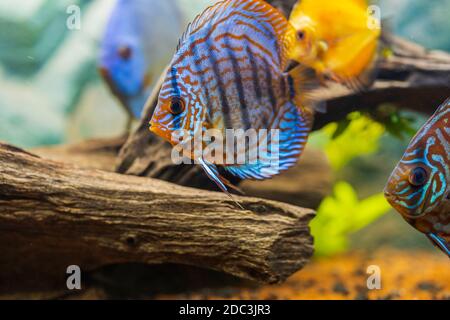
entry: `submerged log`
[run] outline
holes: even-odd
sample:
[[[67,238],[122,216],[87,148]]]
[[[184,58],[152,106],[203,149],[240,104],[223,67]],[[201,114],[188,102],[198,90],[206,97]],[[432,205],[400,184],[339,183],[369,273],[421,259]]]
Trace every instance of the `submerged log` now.
[[[117,156],[124,143],[126,142],[127,134],[120,137],[91,139],[76,143],[63,145],[56,145],[37,147],[32,149],[31,152],[43,158],[60,162],[75,164],[80,167],[90,169],[96,169],[113,172],[116,166]]]
[[[29,281],[25,286],[29,289],[40,282],[53,283],[65,288],[65,273],[68,265],[78,265],[84,271],[115,263],[137,262],[150,264],[173,263],[198,266],[228,273],[232,275],[259,282],[270,283],[281,282],[293,273],[303,267],[312,255],[313,249],[308,223],[314,215],[313,210],[261,199],[245,197],[236,197],[246,210],[240,210],[225,194],[182,187],[158,180],[129,176],[93,169],[84,169],[74,165],[47,160],[11,146],[0,144],[0,263],[0,291],[11,292],[18,290],[20,281]]]
[[[307,146],[303,155],[296,166],[281,175],[265,181],[259,181],[247,180],[240,184],[240,188],[246,195],[284,202],[313,209],[317,208],[323,199],[331,193],[333,178],[332,171],[324,152]],[[115,138],[92,139],[69,145],[62,145],[33,148],[32,152],[44,158],[61,162],[70,163],[84,168],[114,171],[119,151],[126,140],[126,136]],[[209,179],[205,179],[208,184],[199,186],[204,189],[208,187],[214,188],[216,186],[210,184]],[[203,178],[201,170],[198,175]]]

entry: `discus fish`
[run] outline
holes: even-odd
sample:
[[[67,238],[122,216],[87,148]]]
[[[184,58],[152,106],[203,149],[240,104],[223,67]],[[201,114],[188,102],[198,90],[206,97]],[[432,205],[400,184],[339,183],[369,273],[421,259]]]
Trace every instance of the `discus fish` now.
[[[293,8],[289,20],[296,30],[300,45],[296,54],[298,59],[305,64],[312,67],[320,74],[342,83],[353,89],[360,90],[371,85],[374,79],[378,54],[379,40],[381,33],[378,21],[374,21],[368,10],[368,6],[365,0],[300,0]]]
[[[450,258],[450,134],[450,99],[448,99],[428,121],[413,139],[400,162],[392,174],[385,189],[385,195],[392,206],[413,226],[418,230],[427,235],[429,239],[446,253]]]
[[[267,146],[267,157],[262,157],[252,163],[248,161],[239,164],[214,161],[202,155],[188,154],[200,164],[207,174],[223,191],[229,195],[226,185],[232,187],[219,173],[216,165],[221,164],[225,170],[242,179],[265,179],[273,176],[295,164],[305,145],[312,123],[313,99],[309,94],[316,84],[314,71],[299,65],[289,71],[291,51],[296,45],[294,29],[280,12],[262,0],[226,0],[208,8],[194,20],[183,36],[171,63],[160,92],[159,99],[150,123],[150,130],[175,145],[181,141],[173,134],[179,130],[187,131],[191,137],[203,133],[209,129],[215,129],[222,133],[224,145],[228,145],[226,131],[231,129],[254,130],[267,129],[279,132],[278,139],[270,137]],[[258,147],[252,144],[244,152],[248,155]],[[276,167],[271,161],[277,152]]]
[[[129,116],[128,129],[133,118],[139,118],[145,103],[151,91],[153,83],[164,69],[173,54],[173,50],[185,25],[183,16],[178,10],[175,0],[117,0],[109,19],[102,40],[98,65],[100,73],[113,93],[122,104]]]

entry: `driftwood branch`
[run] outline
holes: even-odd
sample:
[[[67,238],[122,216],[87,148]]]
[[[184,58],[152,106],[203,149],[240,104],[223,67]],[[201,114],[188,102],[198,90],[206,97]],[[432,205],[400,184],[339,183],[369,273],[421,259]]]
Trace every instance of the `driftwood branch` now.
[[[280,201],[308,208],[317,208],[323,198],[330,194],[333,181],[332,171],[327,158],[322,151],[307,147],[298,164],[294,167],[290,169],[284,174],[265,181],[254,181],[250,180],[244,181],[240,184],[240,189],[248,196],[259,197],[272,200]],[[42,147],[32,149],[32,152],[44,158],[61,162],[70,163],[84,168],[104,170],[114,172],[118,153],[123,144],[126,140],[126,136],[116,138],[108,138],[88,140],[79,143],[68,145],[62,145]]]
[[[115,171],[117,156],[120,150],[127,139],[127,134],[120,137],[106,138],[92,139],[72,144],[56,145],[37,147],[32,149],[31,152],[43,158],[55,161],[73,164],[86,169],[96,169],[113,172]]]
[[[311,210],[261,199],[242,197],[238,199],[247,210],[241,210],[229,199],[221,193],[190,189],[158,180],[129,176],[93,169],[83,169],[73,165],[46,160],[8,145],[0,145],[0,266],[0,290],[17,290],[17,281],[25,274],[38,274],[40,279],[53,279],[63,287],[66,267],[73,264],[80,266],[83,271],[114,263],[139,262],[152,264],[165,263],[174,263],[198,266],[224,272],[255,281],[273,283],[282,281],[303,266],[312,255],[313,249],[308,224],[315,213]]]

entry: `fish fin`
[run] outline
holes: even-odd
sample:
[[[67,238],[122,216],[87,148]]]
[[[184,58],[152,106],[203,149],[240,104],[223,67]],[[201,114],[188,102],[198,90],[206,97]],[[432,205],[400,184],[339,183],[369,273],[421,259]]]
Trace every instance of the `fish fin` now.
[[[301,63],[294,59],[289,59],[286,63],[286,65],[284,69],[284,72],[287,73],[291,72],[294,69],[300,65],[300,64]]]
[[[258,18],[258,21],[270,24],[274,31],[278,37],[278,46],[281,51],[281,56],[285,57],[290,49],[291,41],[295,41],[295,31],[293,28],[280,11],[276,9],[266,2],[258,0],[235,0],[233,1],[220,1],[207,8],[190,23],[180,39],[177,48],[177,52],[186,41],[190,35],[194,34],[199,30],[207,23],[213,24],[220,19],[231,17],[231,13],[236,12],[245,13],[246,12],[250,13],[254,18]]]
[[[245,192],[237,186],[232,183],[227,179],[221,175],[218,176],[222,183],[236,192],[241,195],[245,195]]]
[[[271,128],[277,131],[268,131],[267,140],[267,149],[263,150],[261,146],[261,135],[258,144],[252,147],[259,150],[253,150],[254,154],[258,154],[258,157],[254,163],[248,163],[240,165],[224,166],[225,170],[242,179],[253,179],[260,180],[270,178],[295,165],[304,148],[311,128],[309,120],[304,118],[300,113],[300,111],[292,102],[288,102],[281,108]]]
[[[366,90],[372,85],[376,78],[377,74],[381,47],[379,43],[380,31],[372,30],[359,32],[342,40],[335,46],[326,52],[324,60],[327,70],[326,72],[330,78],[345,85],[349,88],[355,91],[362,91]]]
[[[450,108],[450,98],[447,98],[438,108],[436,112],[437,113],[443,112],[445,110],[449,108]]]
[[[432,243],[438,247],[450,258],[450,247],[448,243],[442,238],[439,236],[433,233],[428,233],[427,236],[432,242]]]
[[[289,88],[291,92],[291,99],[294,101],[298,108],[308,107],[310,110],[314,111],[315,107],[320,105],[319,104],[320,99],[316,90],[320,87],[320,80],[315,70],[314,69],[301,64],[299,64],[294,67],[288,72],[288,78]]]
[[[310,106],[315,112],[322,113],[326,113],[327,111],[327,105],[326,101],[316,101],[318,102],[311,103]],[[313,121],[313,119],[310,120]]]
[[[209,178],[226,194],[240,209],[245,210],[240,203],[236,200],[234,198],[229,192],[226,186],[226,184],[228,185],[232,185],[228,180],[222,177],[219,173],[217,169],[217,166],[200,157],[197,159],[203,169]]]
[[[185,31],[180,38],[176,49],[177,52],[180,48],[186,41],[190,35],[196,32],[200,28],[208,21],[212,20],[216,15],[219,10],[223,10],[226,7],[230,5],[230,3],[226,1],[220,1],[208,7],[201,13],[197,15],[191,23],[189,23]]]

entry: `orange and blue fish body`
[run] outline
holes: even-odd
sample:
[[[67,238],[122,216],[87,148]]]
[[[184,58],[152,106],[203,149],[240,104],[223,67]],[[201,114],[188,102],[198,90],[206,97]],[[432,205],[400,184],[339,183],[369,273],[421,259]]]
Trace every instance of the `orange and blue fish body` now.
[[[386,197],[392,206],[414,227],[428,236],[432,242],[440,248],[450,257],[450,99],[448,99],[428,121],[413,139],[400,162],[390,177],[385,190]]]
[[[211,179],[215,181],[222,190],[226,192],[223,178],[219,176],[216,165],[221,164],[224,169],[236,176],[246,179],[265,179],[273,176],[295,164],[307,140],[311,125],[311,110],[306,106],[308,102],[307,93],[315,78],[314,72],[299,66],[289,71],[284,71],[288,67],[291,50],[295,45],[295,31],[280,12],[262,0],[228,0],[216,4],[205,11],[194,20],[185,33],[174,56],[161,89],[158,103],[150,123],[152,131],[174,144],[179,143],[174,136],[174,132],[181,129],[194,136],[209,129],[219,130],[223,135],[226,144],[226,130],[278,130],[279,134],[276,145],[274,141],[269,141],[267,148],[269,154],[277,148],[279,156],[276,170],[267,162],[263,161],[239,163],[240,164],[216,163],[203,157],[195,158]],[[250,146],[244,152],[248,152],[256,146]],[[196,156],[190,153],[191,159]]]
[[[379,40],[381,33],[379,22],[372,15],[365,0],[300,0],[292,10],[289,20],[296,30],[300,45],[297,49],[296,56],[299,61],[315,69],[319,74],[327,76],[354,89],[360,89],[370,86],[374,79],[378,54]]]
[[[178,10],[175,1],[171,0],[117,0],[109,18],[101,43],[98,65],[101,74],[112,92],[125,108],[131,118],[139,118],[145,103],[151,91],[155,76],[159,76],[168,62],[184,25],[184,20]]]

